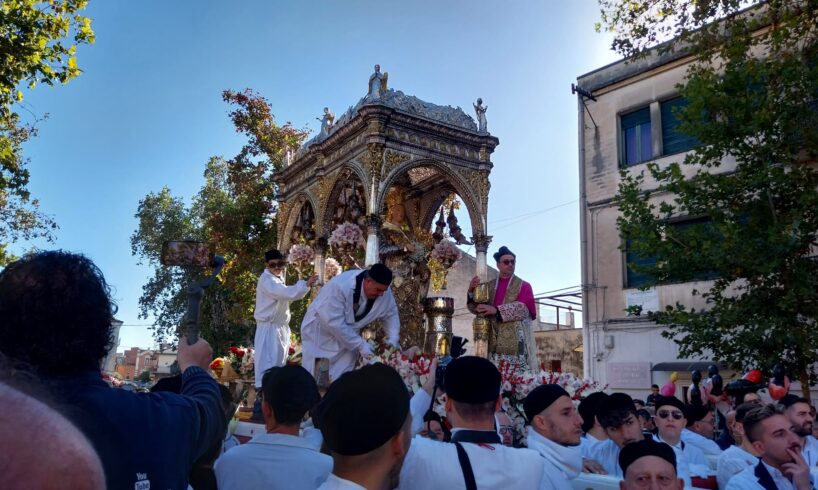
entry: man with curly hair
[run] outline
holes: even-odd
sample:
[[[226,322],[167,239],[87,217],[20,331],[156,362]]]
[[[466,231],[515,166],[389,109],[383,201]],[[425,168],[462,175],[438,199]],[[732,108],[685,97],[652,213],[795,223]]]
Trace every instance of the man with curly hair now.
[[[94,447],[102,463],[108,488],[185,488],[192,465],[208,448],[221,439],[225,429],[219,389],[207,370],[213,351],[207,342],[201,339],[189,346],[185,340],[179,343],[177,360],[182,373],[181,394],[165,392],[139,394],[109,387],[101,378],[100,363],[112,347],[112,323],[115,307],[110,296],[110,289],[99,269],[85,256],[59,251],[49,251],[29,255],[7,266],[0,274],[0,350],[14,365],[30,367],[51,389],[53,398],[64,410],[64,415],[82,431]]]

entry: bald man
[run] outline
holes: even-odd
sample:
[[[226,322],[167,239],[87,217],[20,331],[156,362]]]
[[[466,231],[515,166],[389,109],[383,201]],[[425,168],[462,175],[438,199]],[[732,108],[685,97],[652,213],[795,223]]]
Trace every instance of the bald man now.
[[[99,458],[89,442],[72,424],[61,415],[41,402],[5,384],[0,382],[0,403],[4,408],[0,412],[0,462],[0,488],[26,488],[46,490],[70,488],[76,490],[101,490],[106,488],[103,468]]]

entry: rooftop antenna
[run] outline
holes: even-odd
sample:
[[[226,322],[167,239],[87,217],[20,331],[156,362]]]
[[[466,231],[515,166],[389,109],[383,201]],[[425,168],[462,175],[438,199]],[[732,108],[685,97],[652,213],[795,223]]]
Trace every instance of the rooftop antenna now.
[[[598,126],[595,121],[586,104],[586,100],[597,101],[596,97],[590,92],[572,83],[571,86],[571,90],[572,94],[577,94],[580,98],[585,109],[592,121],[596,129],[598,129]]]

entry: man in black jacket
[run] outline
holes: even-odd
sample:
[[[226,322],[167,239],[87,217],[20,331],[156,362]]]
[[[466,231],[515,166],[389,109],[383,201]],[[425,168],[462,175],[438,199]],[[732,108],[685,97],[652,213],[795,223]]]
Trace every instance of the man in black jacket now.
[[[192,463],[225,433],[218,385],[206,371],[213,352],[206,341],[201,340],[190,346],[184,340],[179,343],[177,361],[183,374],[181,394],[167,393],[138,394],[111,388],[101,378],[100,363],[111,348],[111,323],[115,310],[108,286],[100,270],[85,256],[53,250],[29,255],[7,266],[0,274],[0,349],[12,362],[30,366],[52,390],[55,401],[92,443],[103,464],[108,488],[185,488]],[[36,462],[32,462],[32,471],[36,471]]]

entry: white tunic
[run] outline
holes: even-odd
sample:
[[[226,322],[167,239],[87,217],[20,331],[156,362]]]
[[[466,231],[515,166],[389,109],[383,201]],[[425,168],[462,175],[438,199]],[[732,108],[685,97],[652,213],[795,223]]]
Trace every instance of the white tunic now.
[[[330,379],[335,380],[344,372],[351,370],[354,366],[358,351],[365,342],[359,333],[361,329],[376,320],[384,320],[387,341],[394,345],[398,345],[400,323],[397,306],[391,290],[387,289],[383,296],[375,299],[370,311],[361,319],[356,322],[353,307],[353,299],[357,276],[364,272],[361,270],[351,270],[334,277],[324,285],[317,297],[311,303],[305,315],[301,326],[302,346],[302,366],[313,374],[315,359],[327,357],[330,361]],[[359,307],[366,303],[366,297],[361,290]]]
[[[254,312],[254,317],[257,323],[254,345],[255,349],[255,387],[261,387],[261,383],[264,372],[271,367],[284,365],[289,348],[290,336],[289,323],[290,319],[289,302],[303,298],[308,293],[310,289],[306,282],[302,280],[291,286],[287,286],[282,279],[265,269],[257,281],[256,304]]]
[[[257,435],[246,444],[230,449],[217,460],[214,467],[219,490],[225,490],[257,488],[291,490],[313,490],[326,481],[332,470],[333,463],[332,458],[315,450],[307,440],[293,435],[261,433]]]
[[[751,466],[731,478],[725,489],[726,490],[766,490],[759,482],[758,478],[755,475],[755,466]],[[796,490],[791,481],[778,470],[762,462],[770,474],[778,490]]]
[[[620,450],[619,446],[613,440],[609,439],[597,443],[591,446],[583,457],[594,460],[604,468],[608,475],[612,476],[623,477],[622,471],[618,461]]]
[[[670,445],[673,449],[677,459],[677,473],[678,477],[684,480],[686,486],[691,486],[691,476],[696,476],[706,478],[713,472],[710,469],[708,461],[704,454],[697,447],[687,444],[680,440],[677,444],[673,445],[666,442],[658,435],[654,435],[654,441],[661,442]]]
[[[477,486],[480,490],[533,489],[546,489],[551,487],[543,484],[544,463],[540,455],[533,450],[511,448],[498,444],[484,444],[462,443],[471,464]],[[412,439],[411,445],[400,474],[399,490],[426,490],[439,489],[454,490],[467,488],[454,444],[439,442],[417,436]]]
[[[542,456],[545,463],[543,479],[544,483],[554,490],[571,490],[572,486],[569,480],[575,479],[579,474],[582,468],[582,457],[579,446],[565,447],[548,440],[529,426],[527,436],[528,448],[536,451]]]
[[[317,489],[320,490],[366,490],[366,488],[351,481],[344,479],[340,478],[333,474],[330,474],[329,478]]]
[[[758,458],[745,450],[739,446],[733,445],[722,452],[717,461],[717,480],[719,489],[724,489],[733,476],[749,467],[755,466],[758,462]]]
[[[721,455],[722,451],[716,442],[686,428],[682,430],[681,436],[681,440],[685,442],[686,445],[693,445],[706,455],[710,455],[717,456]]]

